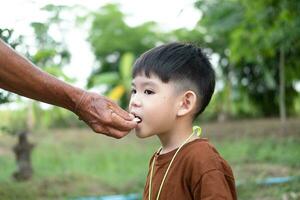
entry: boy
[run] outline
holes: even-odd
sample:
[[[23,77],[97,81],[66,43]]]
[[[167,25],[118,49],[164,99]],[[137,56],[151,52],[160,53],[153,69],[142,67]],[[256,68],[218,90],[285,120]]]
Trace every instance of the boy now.
[[[172,43],[154,48],[145,53],[139,57],[134,65],[133,71],[132,92],[129,107],[131,113],[134,114],[139,123],[136,129],[136,135],[141,138],[149,137],[154,135],[158,136],[162,146],[153,156],[150,161],[149,170],[143,196],[143,200],[185,200],[204,199],[208,200],[227,199],[225,200],[237,199],[233,174],[231,168],[208,141],[207,139],[201,139],[194,135],[192,123],[197,116],[204,111],[209,102],[214,91],[215,81],[215,75],[210,63],[207,58],[202,52],[200,48],[190,44],[176,43]]]

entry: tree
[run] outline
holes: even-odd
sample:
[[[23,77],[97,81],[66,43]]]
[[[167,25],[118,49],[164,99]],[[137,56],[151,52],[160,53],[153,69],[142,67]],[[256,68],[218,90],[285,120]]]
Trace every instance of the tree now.
[[[279,107],[278,91],[280,87],[281,105],[282,108],[286,104],[288,113],[292,113],[294,100],[297,95],[293,83],[299,79],[300,71],[299,67],[294,67],[300,65],[296,52],[299,52],[300,43],[298,35],[300,30],[299,25],[300,21],[297,15],[300,5],[299,1],[254,1],[238,0],[232,1],[218,0],[212,1],[199,1],[195,4],[203,13],[203,18],[198,24],[206,29],[206,33],[211,39],[211,48],[220,55],[221,61],[225,63],[222,67],[222,71],[232,74],[232,81],[235,93],[234,98],[239,101],[245,96],[257,107],[257,111],[261,112],[265,116],[273,116],[278,114],[280,110],[284,113],[284,109],[274,109]],[[281,69],[285,68],[285,75],[283,69],[280,77],[285,77],[286,82],[279,81],[279,63],[281,63]],[[284,102],[284,90],[286,90],[286,102]]]

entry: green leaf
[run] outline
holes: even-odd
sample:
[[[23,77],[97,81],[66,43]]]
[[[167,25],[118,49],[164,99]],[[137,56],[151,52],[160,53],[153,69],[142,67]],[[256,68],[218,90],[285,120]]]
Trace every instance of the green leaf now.
[[[35,63],[39,63],[44,61],[50,58],[53,58],[56,54],[56,53],[55,49],[40,49],[42,50],[38,50],[36,54],[33,57],[33,62]]]
[[[122,79],[127,79],[131,77],[132,66],[134,61],[134,55],[131,53],[125,53],[122,57],[120,63],[120,71]]]
[[[131,86],[131,79],[132,67],[134,60],[134,55],[131,53],[125,53],[122,57],[120,63],[120,74],[122,78],[122,82],[126,89],[126,91],[129,91]]]
[[[107,73],[103,73],[99,75],[95,75],[92,80],[94,86],[95,85],[99,85],[103,84],[110,85],[114,85],[119,82],[120,78],[119,74],[116,72],[105,72]]]

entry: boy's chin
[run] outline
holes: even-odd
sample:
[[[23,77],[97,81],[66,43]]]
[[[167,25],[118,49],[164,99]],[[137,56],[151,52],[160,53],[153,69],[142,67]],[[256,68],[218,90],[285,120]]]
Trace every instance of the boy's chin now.
[[[140,133],[135,132],[137,133],[135,133],[137,137],[143,139],[143,138],[147,138],[149,136],[145,135],[144,135]]]
[[[139,131],[136,130],[135,133],[137,137],[142,139],[145,138],[152,136],[151,134],[147,133],[146,133]]]

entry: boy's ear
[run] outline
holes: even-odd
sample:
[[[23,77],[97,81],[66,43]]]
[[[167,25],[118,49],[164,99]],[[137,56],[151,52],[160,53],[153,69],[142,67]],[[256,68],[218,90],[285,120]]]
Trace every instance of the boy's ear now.
[[[193,111],[196,106],[197,99],[197,95],[192,91],[190,90],[185,92],[180,100],[179,108],[177,112],[177,116],[183,116]]]

